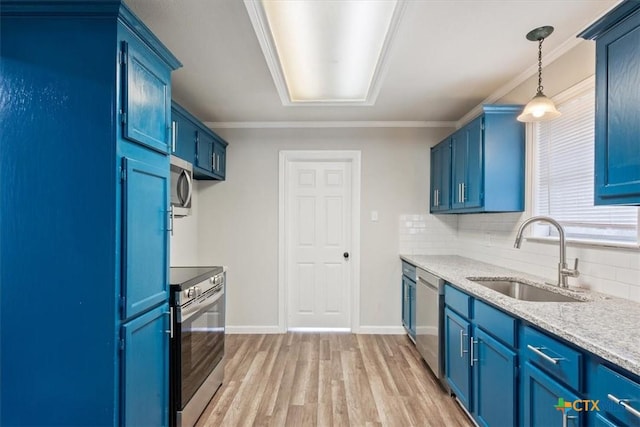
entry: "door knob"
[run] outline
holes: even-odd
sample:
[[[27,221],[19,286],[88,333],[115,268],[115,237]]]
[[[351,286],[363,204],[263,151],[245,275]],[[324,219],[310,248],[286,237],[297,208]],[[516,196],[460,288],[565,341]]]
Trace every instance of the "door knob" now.
[[[348,252],[344,252],[343,255],[344,258],[347,259],[349,258],[349,254]]]

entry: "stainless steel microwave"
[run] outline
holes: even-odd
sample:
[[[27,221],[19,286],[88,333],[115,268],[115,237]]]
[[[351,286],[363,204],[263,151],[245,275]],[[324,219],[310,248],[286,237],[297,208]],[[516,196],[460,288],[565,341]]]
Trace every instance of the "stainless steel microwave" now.
[[[192,165],[183,159],[171,155],[170,163],[171,181],[171,203],[173,211],[173,215],[177,217],[191,215],[191,206],[193,191],[193,182]]]

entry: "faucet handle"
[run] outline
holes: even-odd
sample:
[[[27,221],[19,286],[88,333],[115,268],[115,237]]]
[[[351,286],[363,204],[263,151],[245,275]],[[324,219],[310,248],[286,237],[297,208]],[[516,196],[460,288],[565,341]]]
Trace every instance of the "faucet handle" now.
[[[580,274],[578,270],[579,259],[576,256],[574,263],[574,267],[570,274],[572,278],[573,277],[578,277]]]

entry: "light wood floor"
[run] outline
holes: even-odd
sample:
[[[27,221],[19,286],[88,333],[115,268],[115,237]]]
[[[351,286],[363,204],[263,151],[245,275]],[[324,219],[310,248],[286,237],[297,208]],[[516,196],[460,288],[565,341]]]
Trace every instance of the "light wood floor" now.
[[[332,333],[289,333],[282,335],[228,335],[225,344],[226,369],[224,383],[205,410],[197,426],[430,426],[472,426],[460,407],[440,387],[407,337],[399,335],[360,335]]]

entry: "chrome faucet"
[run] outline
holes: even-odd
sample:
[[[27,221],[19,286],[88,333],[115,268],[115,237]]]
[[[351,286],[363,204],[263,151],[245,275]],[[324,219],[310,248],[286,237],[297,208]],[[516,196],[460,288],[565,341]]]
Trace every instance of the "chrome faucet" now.
[[[558,279],[557,286],[564,288],[568,288],[568,277],[579,277],[578,264],[578,258],[575,259],[575,264],[573,269],[567,268],[566,257],[566,243],[564,230],[561,224],[552,218],[545,216],[535,216],[529,218],[523,222],[520,226],[515,239],[514,248],[520,248],[524,229],[530,224],[534,222],[546,222],[556,227],[558,231],[559,237],[560,257],[558,267]]]

